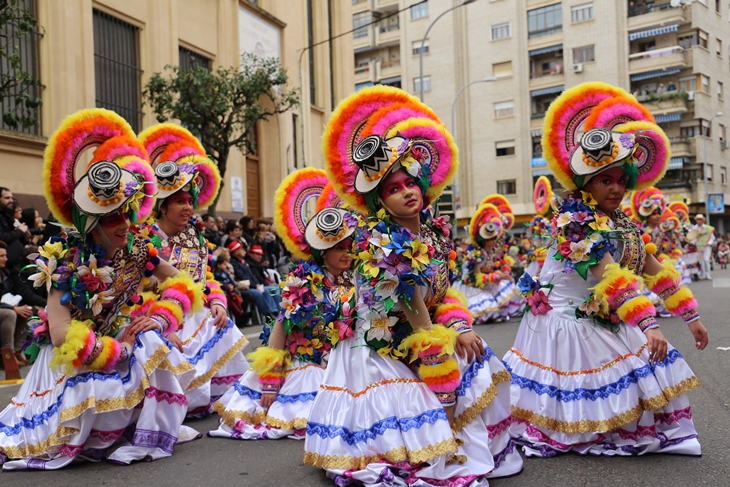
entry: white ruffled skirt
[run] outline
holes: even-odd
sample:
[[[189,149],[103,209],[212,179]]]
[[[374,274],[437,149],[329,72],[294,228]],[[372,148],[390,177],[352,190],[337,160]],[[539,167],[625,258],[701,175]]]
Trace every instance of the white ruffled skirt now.
[[[575,451],[580,454],[603,455],[639,455],[652,452],[699,455],[701,451],[692,419],[692,411],[685,393],[699,386],[699,382],[679,352],[670,345],[666,360],[656,365],[649,364],[646,338],[639,329],[623,324],[616,335],[586,319],[578,320],[554,310],[543,316],[525,315],[518,331],[514,346],[503,358],[512,375],[512,416],[521,422],[512,426],[512,434],[525,443],[525,451],[528,456],[552,456],[559,452]]]
[[[228,319],[226,326],[220,330],[216,328],[209,308],[205,308],[187,317],[183,328],[176,332],[183,343],[183,354],[195,370],[195,375],[185,391],[188,402],[188,417],[203,417],[213,413],[212,406],[228,389],[238,379],[248,370],[248,363],[243,355],[242,350],[248,345],[248,341],[232,320]]]
[[[49,368],[53,348],[50,344],[43,347],[18,393],[0,415],[0,460],[4,471],[31,469],[53,470],[61,468],[76,460],[99,461],[104,458],[117,463],[127,464],[135,460],[164,458],[171,455],[176,444],[200,437],[195,430],[182,425],[188,407],[184,390],[193,378],[194,369],[177,350],[172,350],[156,331],[138,335],[131,360],[117,366],[117,370],[109,374],[83,370],[73,377]]]
[[[522,461],[506,431],[511,421],[507,388],[509,374],[488,348],[483,363],[468,364],[459,358],[462,375],[462,385],[459,389],[453,431],[438,399],[404,362],[382,357],[366,346],[362,338],[353,337],[341,342],[333,351],[318,395],[315,400],[306,430],[304,462],[327,470],[327,475],[338,485],[348,482],[366,485],[424,486],[455,485],[475,487],[486,485],[489,474],[508,475],[521,471]]]
[[[459,281],[456,282],[453,287],[457,290],[463,292],[467,298],[468,308],[474,320],[474,324],[482,324],[492,321],[499,320],[503,321],[520,312],[524,302],[516,285],[508,280],[503,280],[497,283],[487,285],[483,288],[479,288],[468,286]]]
[[[219,429],[207,432],[209,436],[239,439],[276,439],[286,437],[303,440],[306,425],[316,396],[323,378],[325,367],[317,364],[295,360],[286,372],[286,378],[276,399],[267,412],[260,405],[262,393],[257,374],[252,370],[248,370],[225,394],[214,406],[214,410],[221,416]]]

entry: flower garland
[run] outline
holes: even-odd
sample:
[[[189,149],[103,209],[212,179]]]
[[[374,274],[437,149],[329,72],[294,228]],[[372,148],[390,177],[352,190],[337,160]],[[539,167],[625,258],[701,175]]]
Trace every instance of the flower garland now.
[[[534,315],[545,315],[549,311],[553,309],[549,302],[548,297],[553,288],[553,284],[542,285],[539,281],[535,281],[529,273],[525,272],[520,278],[517,284],[521,295],[526,298],[526,304],[522,311],[525,313],[529,311]],[[548,289],[547,295],[542,291],[542,287]]]
[[[597,203],[589,193],[581,192],[582,197],[568,196],[563,202],[552,222],[554,230],[553,235],[557,242],[557,251],[553,258],[564,263],[564,273],[577,272],[583,279],[587,279],[588,269],[599,262],[607,252],[612,254],[616,249],[610,239],[620,239],[622,231],[618,230],[613,230],[608,226],[609,217],[597,208]]]
[[[436,274],[440,266],[446,263],[436,257],[436,250],[431,243],[416,236],[408,229],[391,222],[388,215],[384,210],[380,210],[376,216],[360,220],[355,241],[357,256],[356,264],[358,284],[361,290],[358,305],[358,318],[364,321],[365,342],[373,349],[383,356],[391,356],[398,359],[403,358],[407,352],[399,350],[401,341],[411,334],[412,330],[409,324],[390,314],[392,310],[399,301],[408,306],[414,295],[417,286],[426,285],[426,280]],[[426,223],[433,232],[444,234],[439,225],[444,222],[433,222],[430,208],[421,213],[421,221]]]
[[[286,347],[293,357],[303,361],[319,363],[322,354],[334,347],[342,340],[353,335],[354,319],[352,315],[354,308],[354,287],[350,287],[346,292],[341,292],[341,288],[335,285],[327,274],[314,261],[302,261],[292,269],[282,283],[281,310],[277,320],[283,324],[287,337]],[[266,334],[264,343],[268,343],[268,332]]]

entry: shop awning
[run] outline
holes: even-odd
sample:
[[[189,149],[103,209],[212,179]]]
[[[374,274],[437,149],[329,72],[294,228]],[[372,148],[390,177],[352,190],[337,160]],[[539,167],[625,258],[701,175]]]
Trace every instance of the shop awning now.
[[[664,123],[680,121],[682,117],[682,114],[678,112],[674,112],[676,113],[670,113],[656,116],[655,119],[656,123]]]
[[[678,157],[672,157],[668,165],[667,170],[675,170],[680,169],[682,168],[684,163],[689,163],[689,157],[685,156],[680,156]]]
[[[674,32],[678,30],[679,24],[674,25],[666,26],[658,28],[652,29],[631,33],[629,35],[629,40],[632,41],[636,39],[652,37],[658,35]]]
[[[536,97],[550,94],[561,93],[564,89],[564,85],[558,85],[560,86],[551,87],[538,90],[534,90],[530,92],[531,97]]]
[[[538,55],[559,51],[563,49],[563,44],[558,44],[560,45],[556,45],[542,48],[536,49],[529,51],[529,56],[533,56]]]
[[[670,68],[672,69],[654,71],[636,74],[630,76],[631,82],[636,81],[673,74],[679,73],[682,70],[679,68]]]

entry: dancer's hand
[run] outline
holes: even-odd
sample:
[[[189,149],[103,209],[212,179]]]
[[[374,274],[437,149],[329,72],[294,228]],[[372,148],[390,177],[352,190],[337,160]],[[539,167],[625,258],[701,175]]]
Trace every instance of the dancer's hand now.
[[[127,326],[127,330],[132,333],[136,334],[147,331],[152,330],[158,330],[162,331],[159,322],[156,321],[146,316],[138,316],[132,320],[130,324]]]
[[[482,340],[477,333],[473,331],[462,332],[457,338],[455,347],[457,353],[462,359],[466,357],[468,362],[472,363],[475,357],[480,362],[482,361],[482,357],[484,354],[484,348]]]
[[[182,341],[179,336],[175,333],[171,333],[167,338],[170,343],[181,352],[183,352],[183,345]]]
[[[654,328],[646,331],[645,334],[648,342],[649,360],[650,363],[656,363],[663,362],[667,354],[668,345],[666,340],[659,328]]]
[[[211,313],[214,318],[214,323],[217,329],[222,329],[227,325],[228,319],[226,308],[221,304],[214,304],[211,308]]]
[[[708,343],[709,339],[707,330],[701,322],[700,320],[696,320],[688,324],[690,330],[695,340],[696,344],[696,348],[699,350],[704,350]]]
[[[450,426],[453,427],[454,420],[455,406],[456,405],[453,405],[444,407],[448,420]]]
[[[275,400],[278,394],[279,393],[263,393],[261,399],[261,405],[264,410],[268,410]]]

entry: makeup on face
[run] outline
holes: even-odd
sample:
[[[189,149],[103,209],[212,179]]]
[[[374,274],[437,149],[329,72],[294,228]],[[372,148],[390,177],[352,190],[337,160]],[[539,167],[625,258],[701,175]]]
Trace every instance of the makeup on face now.
[[[627,189],[628,179],[622,168],[616,167],[604,171],[595,176],[586,184],[585,189],[589,191],[593,197],[597,202],[599,207],[603,212],[608,214],[620,207]]]
[[[397,170],[386,176],[379,189],[379,196],[393,216],[404,217],[408,217],[416,215],[423,209],[423,198],[421,190],[415,180],[403,170]]]

